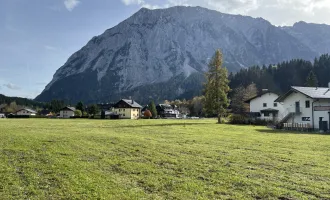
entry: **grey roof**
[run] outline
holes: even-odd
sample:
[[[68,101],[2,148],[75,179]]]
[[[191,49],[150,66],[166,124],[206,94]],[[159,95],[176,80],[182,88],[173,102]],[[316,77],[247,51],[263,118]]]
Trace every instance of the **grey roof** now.
[[[68,109],[72,111],[75,111],[77,109],[74,107],[67,106],[63,108],[60,110]]]
[[[268,91],[263,91],[261,92],[257,95],[253,97],[252,97],[249,99],[243,102],[248,103],[249,103],[253,100],[266,94],[270,94],[271,93],[277,95],[279,95],[277,93],[267,90]]]
[[[33,110],[28,108],[23,108],[25,109],[21,109],[16,112],[16,113],[20,111],[25,110],[31,113],[37,113],[37,112]]]
[[[126,99],[122,99],[122,101],[126,102],[128,104],[133,108],[142,108],[142,106],[135,101],[134,100]]]
[[[285,94],[276,99],[275,102],[281,102],[285,100],[290,94],[294,92],[298,92],[303,94],[313,99],[330,99],[330,88],[318,87],[302,87],[292,86],[290,90]]]

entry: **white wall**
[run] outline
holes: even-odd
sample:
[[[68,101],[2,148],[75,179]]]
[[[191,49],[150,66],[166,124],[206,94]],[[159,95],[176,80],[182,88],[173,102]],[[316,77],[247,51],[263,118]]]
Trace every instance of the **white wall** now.
[[[288,119],[287,123],[301,123],[313,125],[313,107],[312,109],[314,99],[307,97],[306,95],[296,92],[298,93],[293,93],[284,100],[284,110],[285,108],[284,114],[288,114],[290,112],[295,112],[295,104],[296,102],[300,102],[300,108],[301,114],[295,114],[293,118]],[[329,116],[328,111],[314,111],[314,127],[315,129],[319,129],[319,117],[323,117],[323,121],[328,121],[329,124]],[[314,107],[317,106],[330,106],[330,100],[321,100],[314,103]],[[310,107],[306,109],[306,101],[310,101]],[[303,121],[303,118],[309,118],[310,121]]]
[[[64,110],[60,111],[60,117],[63,118],[69,118],[74,116],[74,111],[68,110]]]
[[[26,110],[20,110],[20,111],[16,113],[16,115],[29,116],[33,116],[37,114],[33,113],[32,113]]]
[[[274,109],[279,110],[278,115],[279,117],[284,112],[284,108],[282,104],[282,103],[277,102],[273,102],[279,97],[277,94],[269,92],[269,93],[264,94],[261,96],[254,99],[250,101],[250,112],[260,112],[261,110],[270,109]],[[267,107],[263,107],[264,102],[265,103],[267,103]],[[263,114],[262,113],[262,118],[267,119],[267,117],[263,116]],[[277,103],[277,107],[274,106],[274,103]],[[270,119],[273,117],[271,116],[268,118]]]

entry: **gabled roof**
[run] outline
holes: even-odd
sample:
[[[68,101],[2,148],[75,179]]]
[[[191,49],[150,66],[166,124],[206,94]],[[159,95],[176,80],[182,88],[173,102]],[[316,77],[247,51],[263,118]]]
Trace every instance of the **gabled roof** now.
[[[132,108],[142,108],[142,106],[135,101],[133,100],[127,99],[123,99],[119,101],[119,102],[114,105],[115,109],[122,100],[124,102]]]
[[[307,96],[313,99],[330,99],[330,88],[318,87],[302,87],[292,86],[290,90],[285,94],[276,99],[275,102],[282,102],[289,96],[293,93],[296,92],[298,92]]]
[[[266,94],[269,94],[270,93],[278,95],[278,94],[275,93],[270,91],[264,91],[258,94],[258,95],[251,98],[245,101],[245,103],[249,103],[253,100],[262,96]]]
[[[61,109],[62,110],[67,110],[76,111],[76,108],[67,106]]]
[[[24,108],[19,110],[15,113],[19,112],[23,110],[27,111],[31,113],[37,113],[37,112],[31,109],[28,108]]]

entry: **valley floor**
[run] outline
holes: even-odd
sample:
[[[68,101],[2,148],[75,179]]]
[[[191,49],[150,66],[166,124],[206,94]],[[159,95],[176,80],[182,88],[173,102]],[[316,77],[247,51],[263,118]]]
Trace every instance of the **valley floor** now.
[[[304,134],[277,132],[261,127],[245,126],[217,125],[215,120],[133,120],[113,121],[91,120],[27,119],[0,119],[0,199],[217,199],[330,199],[330,135]]]

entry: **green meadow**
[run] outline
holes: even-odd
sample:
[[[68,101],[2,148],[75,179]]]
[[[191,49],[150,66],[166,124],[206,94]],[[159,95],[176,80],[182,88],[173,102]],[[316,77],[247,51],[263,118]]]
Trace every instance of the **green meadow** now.
[[[282,199],[330,199],[330,135],[299,133],[291,133],[280,131],[275,131],[262,127],[246,126],[218,125],[215,120],[125,120],[119,121],[95,120],[25,119],[0,119],[0,199]]]

